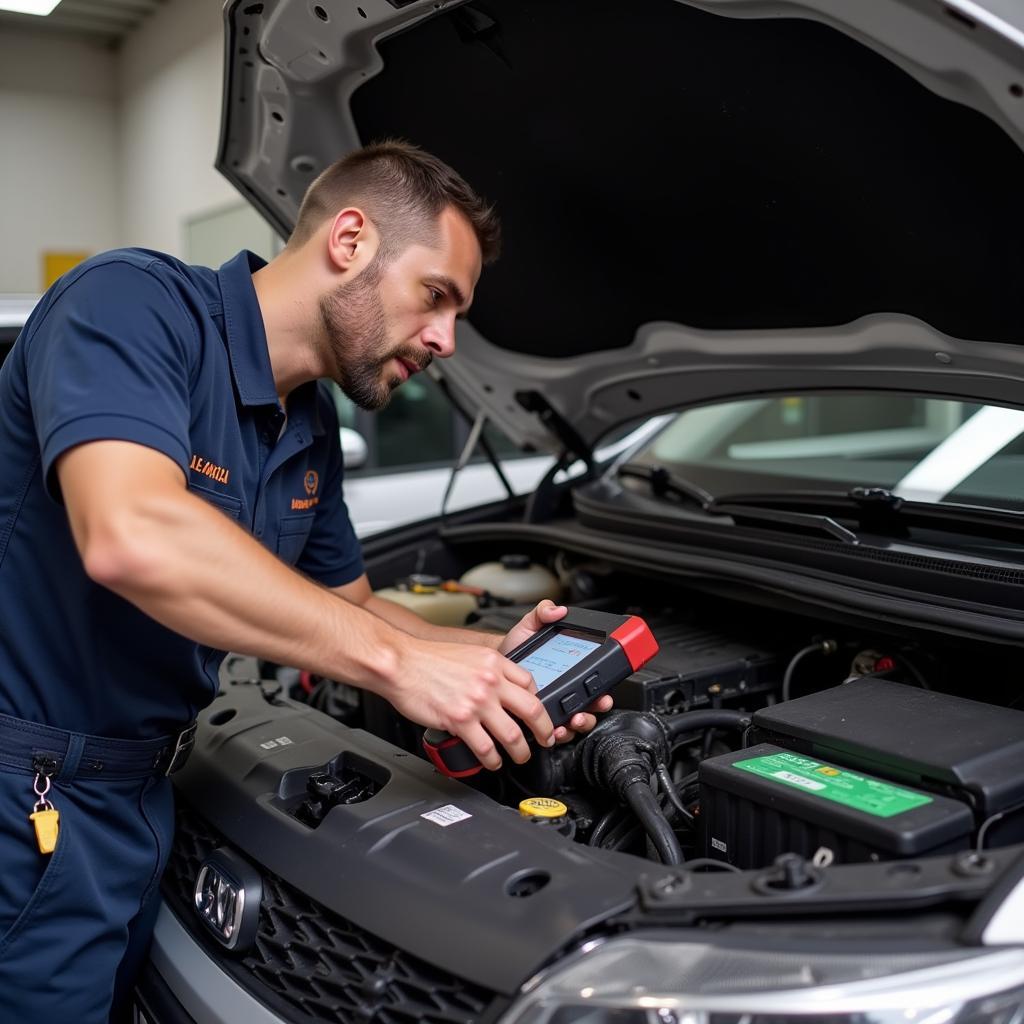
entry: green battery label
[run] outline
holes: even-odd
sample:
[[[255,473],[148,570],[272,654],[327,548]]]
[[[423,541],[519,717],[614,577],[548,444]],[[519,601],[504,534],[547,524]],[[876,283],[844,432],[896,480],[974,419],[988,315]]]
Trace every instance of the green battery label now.
[[[779,753],[735,762],[732,767],[760,776],[820,798],[834,802],[877,817],[889,818],[932,802],[931,797],[838,767],[788,752]]]

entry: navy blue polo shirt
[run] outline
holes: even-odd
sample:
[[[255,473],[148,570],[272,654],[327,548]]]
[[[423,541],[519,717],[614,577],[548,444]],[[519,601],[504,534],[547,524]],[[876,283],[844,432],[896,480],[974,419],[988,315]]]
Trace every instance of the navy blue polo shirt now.
[[[264,328],[250,274],[264,264],[250,253],[241,253],[217,271],[189,266],[157,252],[125,248],[94,257],[60,279],[41,299],[0,372],[0,713],[107,736],[142,737],[161,735],[191,719],[215,695],[222,651],[201,646],[163,627],[129,603],[88,579],[74,544],[53,468],[59,454],[78,444],[107,438],[134,442],[163,453],[180,466],[190,491],[226,514],[286,562],[329,588],[351,582],[364,572],[360,551],[342,496],[343,469],[336,412],[327,388],[312,381],[290,394],[284,415],[275,391]],[[177,553],[183,564],[199,554],[186,548]]]

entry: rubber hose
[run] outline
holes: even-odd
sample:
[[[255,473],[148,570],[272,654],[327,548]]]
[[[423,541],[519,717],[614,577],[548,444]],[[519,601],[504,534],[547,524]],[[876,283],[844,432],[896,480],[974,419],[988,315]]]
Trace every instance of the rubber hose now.
[[[668,865],[677,865],[683,863],[683,855],[681,847],[670,825],[649,786],[641,782],[636,782],[625,789],[623,797],[635,814],[654,846],[662,863]]]
[[[684,734],[699,732],[711,728],[742,729],[750,725],[750,716],[747,712],[725,709],[708,709],[681,713],[666,720],[668,734],[671,741]]]
[[[622,813],[620,808],[616,807],[604,814],[594,828],[588,840],[588,845],[596,847],[600,846],[607,835],[618,818],[620,818]]]

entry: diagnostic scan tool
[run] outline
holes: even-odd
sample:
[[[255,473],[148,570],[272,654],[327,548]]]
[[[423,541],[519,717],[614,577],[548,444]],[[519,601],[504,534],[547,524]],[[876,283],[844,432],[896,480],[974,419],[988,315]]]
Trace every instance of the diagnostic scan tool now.
[[[570,718],[648,662],[658,652],[658,643],[642,618],[571,607],[564,618],[541,629],[506,656],[532,673],[538,689],[538,695],[555,726],[565,725]],[[462,740],[442,730],[429,729],[424,733],[423,744],[430,761],[445,775],[458,778],[474,775],[482,766]]]

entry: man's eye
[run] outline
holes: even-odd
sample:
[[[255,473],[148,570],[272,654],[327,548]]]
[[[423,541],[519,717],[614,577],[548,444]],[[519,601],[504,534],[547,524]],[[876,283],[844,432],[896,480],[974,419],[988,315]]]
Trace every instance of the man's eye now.
[[[430,295],[431,305],[435,306],[439,304],[445,294],[436,288],[429,288],[428,290]]]

